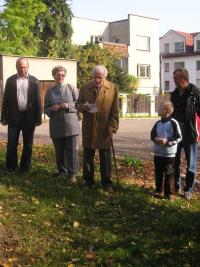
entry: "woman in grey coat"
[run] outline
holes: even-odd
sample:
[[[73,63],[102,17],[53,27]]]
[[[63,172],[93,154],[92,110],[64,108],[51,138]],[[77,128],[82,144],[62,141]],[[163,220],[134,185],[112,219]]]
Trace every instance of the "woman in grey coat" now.
[[[45,112],[51,120],[49,122],[50,136],[52,139],[54,146],[55,150],[57,167],[59,176],[67,176],[71,183],[76,183],[76,177],[78,166],[78,139],[80,132],[80,128],[77,114],[77,110],[75,108],[75,103],[78,97],[78,92],[77,88],[69,84],[64,83],[67,72],[65,68],[61,66],[58,66],[52,69],[52,74],[55,80],[55,86],[48,89],[46,94],[45,101]]]

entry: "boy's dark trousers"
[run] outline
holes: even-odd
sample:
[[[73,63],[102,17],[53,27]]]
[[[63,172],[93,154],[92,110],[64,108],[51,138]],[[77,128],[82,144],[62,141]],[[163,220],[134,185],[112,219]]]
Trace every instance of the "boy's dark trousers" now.
[[[161,193],[163,190],[163,178],[164,180],[164,195],[167,196],[168,196],[174,193],[174,170],[175,158],[173,157],[167,157],[155,156],[154,158],[155,176],[156,192]]]

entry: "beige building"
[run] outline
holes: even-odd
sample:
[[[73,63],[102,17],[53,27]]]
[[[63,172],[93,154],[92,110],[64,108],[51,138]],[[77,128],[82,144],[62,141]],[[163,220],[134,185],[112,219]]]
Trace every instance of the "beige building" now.
[[[52,75],[52,71],[53,67],[60,65],[64,66],[67,70],[67,73],[66,82],[68,82],[75,85],[77,84],[77,62],[74,60],[59,59],[55,58],[29,57],[25,57],[28,59],[29,63],[29,73],[37,78],[40,82],[41,87],[40,87],[42,106],[43,106],[44,99],[46,92],[46,91],[54,82]],[[7,78],[12,75],[16,73],[16,61],[19,56],[0,55],[0,107],[1,107],[3,92]]]

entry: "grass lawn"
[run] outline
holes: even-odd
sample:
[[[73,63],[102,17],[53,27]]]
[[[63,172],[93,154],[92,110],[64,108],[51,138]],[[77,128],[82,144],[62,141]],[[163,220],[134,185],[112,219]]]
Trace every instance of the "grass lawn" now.
[[[164,199],[156,199],[150,195],[153,190],[153,170],[152,163],[147,161],[131,160],[132,158],[118,159],[118,166],[120,178],[120,192],[110,195],[102,191],[99,179],[99,168],[97,159],[96,177],[97,183],[94,189],[90,190],[84,187],[80,172],[77,185],[71,187],[64,178],[58,178],[54,176],[55,170],[54,152],[52,146],[34,145],[33,162],[31,174],[23,176],[19,174],[6,174],[4,169],[5,161],[5,144],[1,143],[0,148],[0,266],[33,266],[72,267],[80,266],[153,267],[200,267],[200,199],[198,186],[191,202],[179,197],[172,201]],[[117,190],[114,172],[113,173],[114,186]]]

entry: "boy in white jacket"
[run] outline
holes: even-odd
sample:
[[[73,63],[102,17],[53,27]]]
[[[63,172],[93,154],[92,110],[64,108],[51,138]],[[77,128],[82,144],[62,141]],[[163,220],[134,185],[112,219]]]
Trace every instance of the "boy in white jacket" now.
[[[153,127],[151,131],[151,140],[154,141],[154,157],[155,179],[155,183],[156,187],[155,194],[156,197],[161,197],[163,192],[163,179],[164,177],[164,194],[167,198],[171,199],[175,196],[173,195],[174,181],[174,169],[175,155],[177,151],[177,144],[182,140],[181,131],[178,122],[174,119],[170,117],[173,111],[173,104],[169,101],[165,101],[159,106],[158,114],[161,118],[161,120],[157,121]]]

